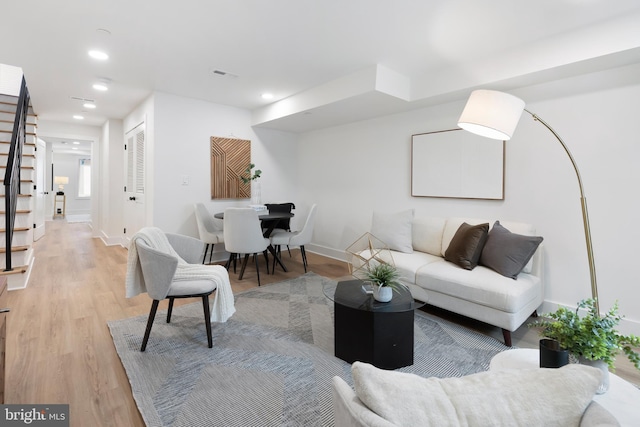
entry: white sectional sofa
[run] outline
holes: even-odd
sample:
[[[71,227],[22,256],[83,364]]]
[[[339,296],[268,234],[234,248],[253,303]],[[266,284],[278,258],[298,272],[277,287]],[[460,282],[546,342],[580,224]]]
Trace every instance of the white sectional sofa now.
[[[353,388],[340,377],[332,377],[332,388],[335,425],[340,427],[483,426],[562,426],[599,427],[620,425],[613,414],[592,399],[601,380],[601,372],[588,366],[576,364],[570,364],[558,369],[528,369],[484,372],[458,378],[425,378],[403,372],[382,370],[366,363],[354,362],[352,368]]]
[[[511,346],[511,333],[523,324],[541,305],[544,297],[543,248],[539,240],[530,251],[536,251],[520,272],[509,277],[481,264],[469,270],[446,260],[445,255],[460,226],[464,223],[471,225],[487,223],[493,228],[495,221],[475,218],[441,218],[414,216],[412,210],[395,214],[374,214],[371,233],[387,245],[394,262],[415,299],[425,301],[429,304],[502,328],[506,346]],[[495,229],[506,229],[511,232],[513,237],[536,236],[535,229],[531,224],[504,221]],[[494,230],[490,229],[484,250],[490,246],[504,252],[505,262],[509,264],[512,252],[517,253],[516,248],[511,252],[510,243],[491,237]],[[485,257],[483,251],[480,261]]]

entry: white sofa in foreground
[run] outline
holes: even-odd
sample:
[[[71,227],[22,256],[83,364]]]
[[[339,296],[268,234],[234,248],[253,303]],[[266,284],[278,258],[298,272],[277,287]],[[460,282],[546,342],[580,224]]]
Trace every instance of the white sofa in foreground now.
[[[592,400],[601,379],[601,371],[584,365],[571,364],[559,369],[531,369],[483,372],[459,378],[424,378],[413,374],[382,370],[365,363],[356,362],[352,365],[353,389],[340,377],[333,377],[333,407],[336,427],[350,427],[473,426],[564,426],[619,426],[614,416]]]
[[[502,222],[473,218],[442,218],[414,216],[413,210],[392,214],[374,213],[371,233],[389,247],[393,260],[401,275],[404,283],[408,285],[415,299],[425,301],[429,304],[502,328],[506,346],[511,346],[511,334],[531,316],[543,302],[544,294],[542,238],[535,235],[535,229],[532,225],[518,222]],[[488,224],[489,231],[483,242],[480,224]],[[477,257],[478,266],[469,265],[469,258]]]

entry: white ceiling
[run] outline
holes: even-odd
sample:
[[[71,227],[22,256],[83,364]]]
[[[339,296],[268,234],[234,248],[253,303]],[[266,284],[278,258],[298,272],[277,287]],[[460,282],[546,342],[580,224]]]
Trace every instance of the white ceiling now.
[[[312,0],[182,0],[178,2],[143,0],[66,0],[39,2],[23,0],[3,3],[0,30],[0,63],[23,67],[36,112],[41,120],[73,122],[72,115],[80,113],[86,117],[82,124],[101,126],[108,118],[122,118],[155,90],[252,110],[254,125],[293,131],[302,131],[464,98],[474,87],[491,87],[505,90],[579,74],[640,62],[640,0],[546,0],[528,1],[506,0]],[[87,51],[96,46],[107,50],[111,58],[102,64],[88,57]],[[92,90],[92,83],[102,77],[111,80],[110,91],[102,93]],[[97,109],[84,112],[80,102],[70,97],[94,99]],[[268,91],[275,95],[274,100],[264,101],[259,95]],[[213,74],[213,70],[221,70],[234,76]],[[108,29],[110,36],[97,29]]]

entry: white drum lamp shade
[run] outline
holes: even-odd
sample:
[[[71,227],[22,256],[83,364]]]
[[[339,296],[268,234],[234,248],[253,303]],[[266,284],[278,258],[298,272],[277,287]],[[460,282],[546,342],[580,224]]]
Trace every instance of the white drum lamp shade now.
[[[69,182],[69,178],[65,176],[55,176],[54,179],[54,184],[56,184],[58,185],[58,189],[61,193],[64,189],[64,185],[68,184]]]
[[[503,92],[488,90],[477,90],[472,92],[458,122],[459,127],[470,132],[489,138],[501,140],[509,140],[512,136],[525,106],[524,101],[512,95]]]

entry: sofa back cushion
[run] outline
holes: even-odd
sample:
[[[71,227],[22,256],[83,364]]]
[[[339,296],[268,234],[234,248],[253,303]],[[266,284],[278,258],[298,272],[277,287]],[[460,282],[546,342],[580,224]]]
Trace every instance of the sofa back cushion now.
[[[558,369],[528,369],[484,372],[459,378],[424,378],[413,374],[383,370],[362,362],[353,362],[352,373],[356,395],[364,404],[381,417],[398,426],[486,426],[490,425],[559,426],[579,425],[582,415],[590,404],[601,379],[601,371],[585,365],[570,364]]]
[[[412,225],[412,241],[414,250],[437,256],[441,256],[442,240],[444,228],[446,221],[444,218],[427,217],[414,217]]]
[[[414,213],[413,209],[392,213],[380,212],[374,211],[372,220],[371,233],[378,239],[387,244],[387,248],[400,252],[413,253],[412,238],[412,224]]]

